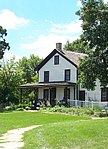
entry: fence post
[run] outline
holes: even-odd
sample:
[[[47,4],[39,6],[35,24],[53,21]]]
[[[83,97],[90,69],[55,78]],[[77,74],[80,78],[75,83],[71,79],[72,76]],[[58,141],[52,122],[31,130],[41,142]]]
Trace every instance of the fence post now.
[[[92,102],[92,110],[93,108],[93,100]]]
[[[77,100],[75,100],[75,105],[77,108]]]

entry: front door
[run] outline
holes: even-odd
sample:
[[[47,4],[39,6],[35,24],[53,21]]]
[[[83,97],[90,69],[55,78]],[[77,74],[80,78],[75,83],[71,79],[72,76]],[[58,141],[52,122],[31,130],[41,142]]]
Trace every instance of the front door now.
[[[56,104],[55,97],[56,99],[56,88],[51,88],[50,91],[50,102],[51,106],[55,106]]]
[[[84,106],[85,96],[85,91],[83,90],[84,91],[79,91],[79,98],[80,102],[79,103],[82,108]]]
[[[70,88],[65,87],[64,92],[64,94],[65,106],[69,106],[68,103],[69,98],[70,100]]]
[[[85,101],[85,91],[79,91],[79,100],[81,101]]]

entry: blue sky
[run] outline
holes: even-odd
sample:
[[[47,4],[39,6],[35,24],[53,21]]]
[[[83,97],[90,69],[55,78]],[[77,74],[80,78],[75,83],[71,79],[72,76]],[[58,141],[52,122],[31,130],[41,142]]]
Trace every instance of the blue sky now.
[[[55,44],[58,42],[62,42],[63,44],[64,45],[68,39],[71,42],[76,39],[78,38],[81,33],[81,21],[79,21],[79,18],[75,14],[76,11],[79,10],[80,3],[79,0],[0,0],[0,25],[7,29],[8,34],[6,38],[9,43],[11,48],[10,51],[6,51],[5,57],[9,58],[13,55],[17,56],[16,57],[16,58],[20,58],[24,56],[28,57],[31,55],[29,54],[34,54],[44,58],[45,57],[55,48]]]

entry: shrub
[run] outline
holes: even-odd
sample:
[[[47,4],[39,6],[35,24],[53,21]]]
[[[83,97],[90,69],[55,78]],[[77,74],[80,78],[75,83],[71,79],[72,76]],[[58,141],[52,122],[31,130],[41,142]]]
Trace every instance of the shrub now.
[[[12,109],[12,107],[11,106],[7,106],[2,110],[7,111],[11,111]]]
[[[96,108],[89,108],[75,107],[71,107],[69,108],[64,106],[60,106],[56,105],[58,106],[50,107],[42,108],[42,112],[43,111],[47,112],[45,111],[50,112],[56,112],[65,113],[73,115],[82,116],[102,116],[102,110],[98,108],[94,109]],[[107,116],[104,114],[103,114],[103,115]]]
[[[16,111],[24,111],[24,109],[22,108],[17,108]]]

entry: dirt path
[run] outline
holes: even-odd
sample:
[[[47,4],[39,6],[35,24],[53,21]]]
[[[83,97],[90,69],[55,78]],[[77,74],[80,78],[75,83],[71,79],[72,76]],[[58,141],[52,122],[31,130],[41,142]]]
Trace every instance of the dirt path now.
[[[33,125],[35,126],[25,127],[27,128],[22,128],[10,130],[6,133],[1,136],[0,139],[0,149],[18,149],[24,146],[24,142],[22,142],[23,133],[30,130],[34,128],[40,127],[42,125]]]

